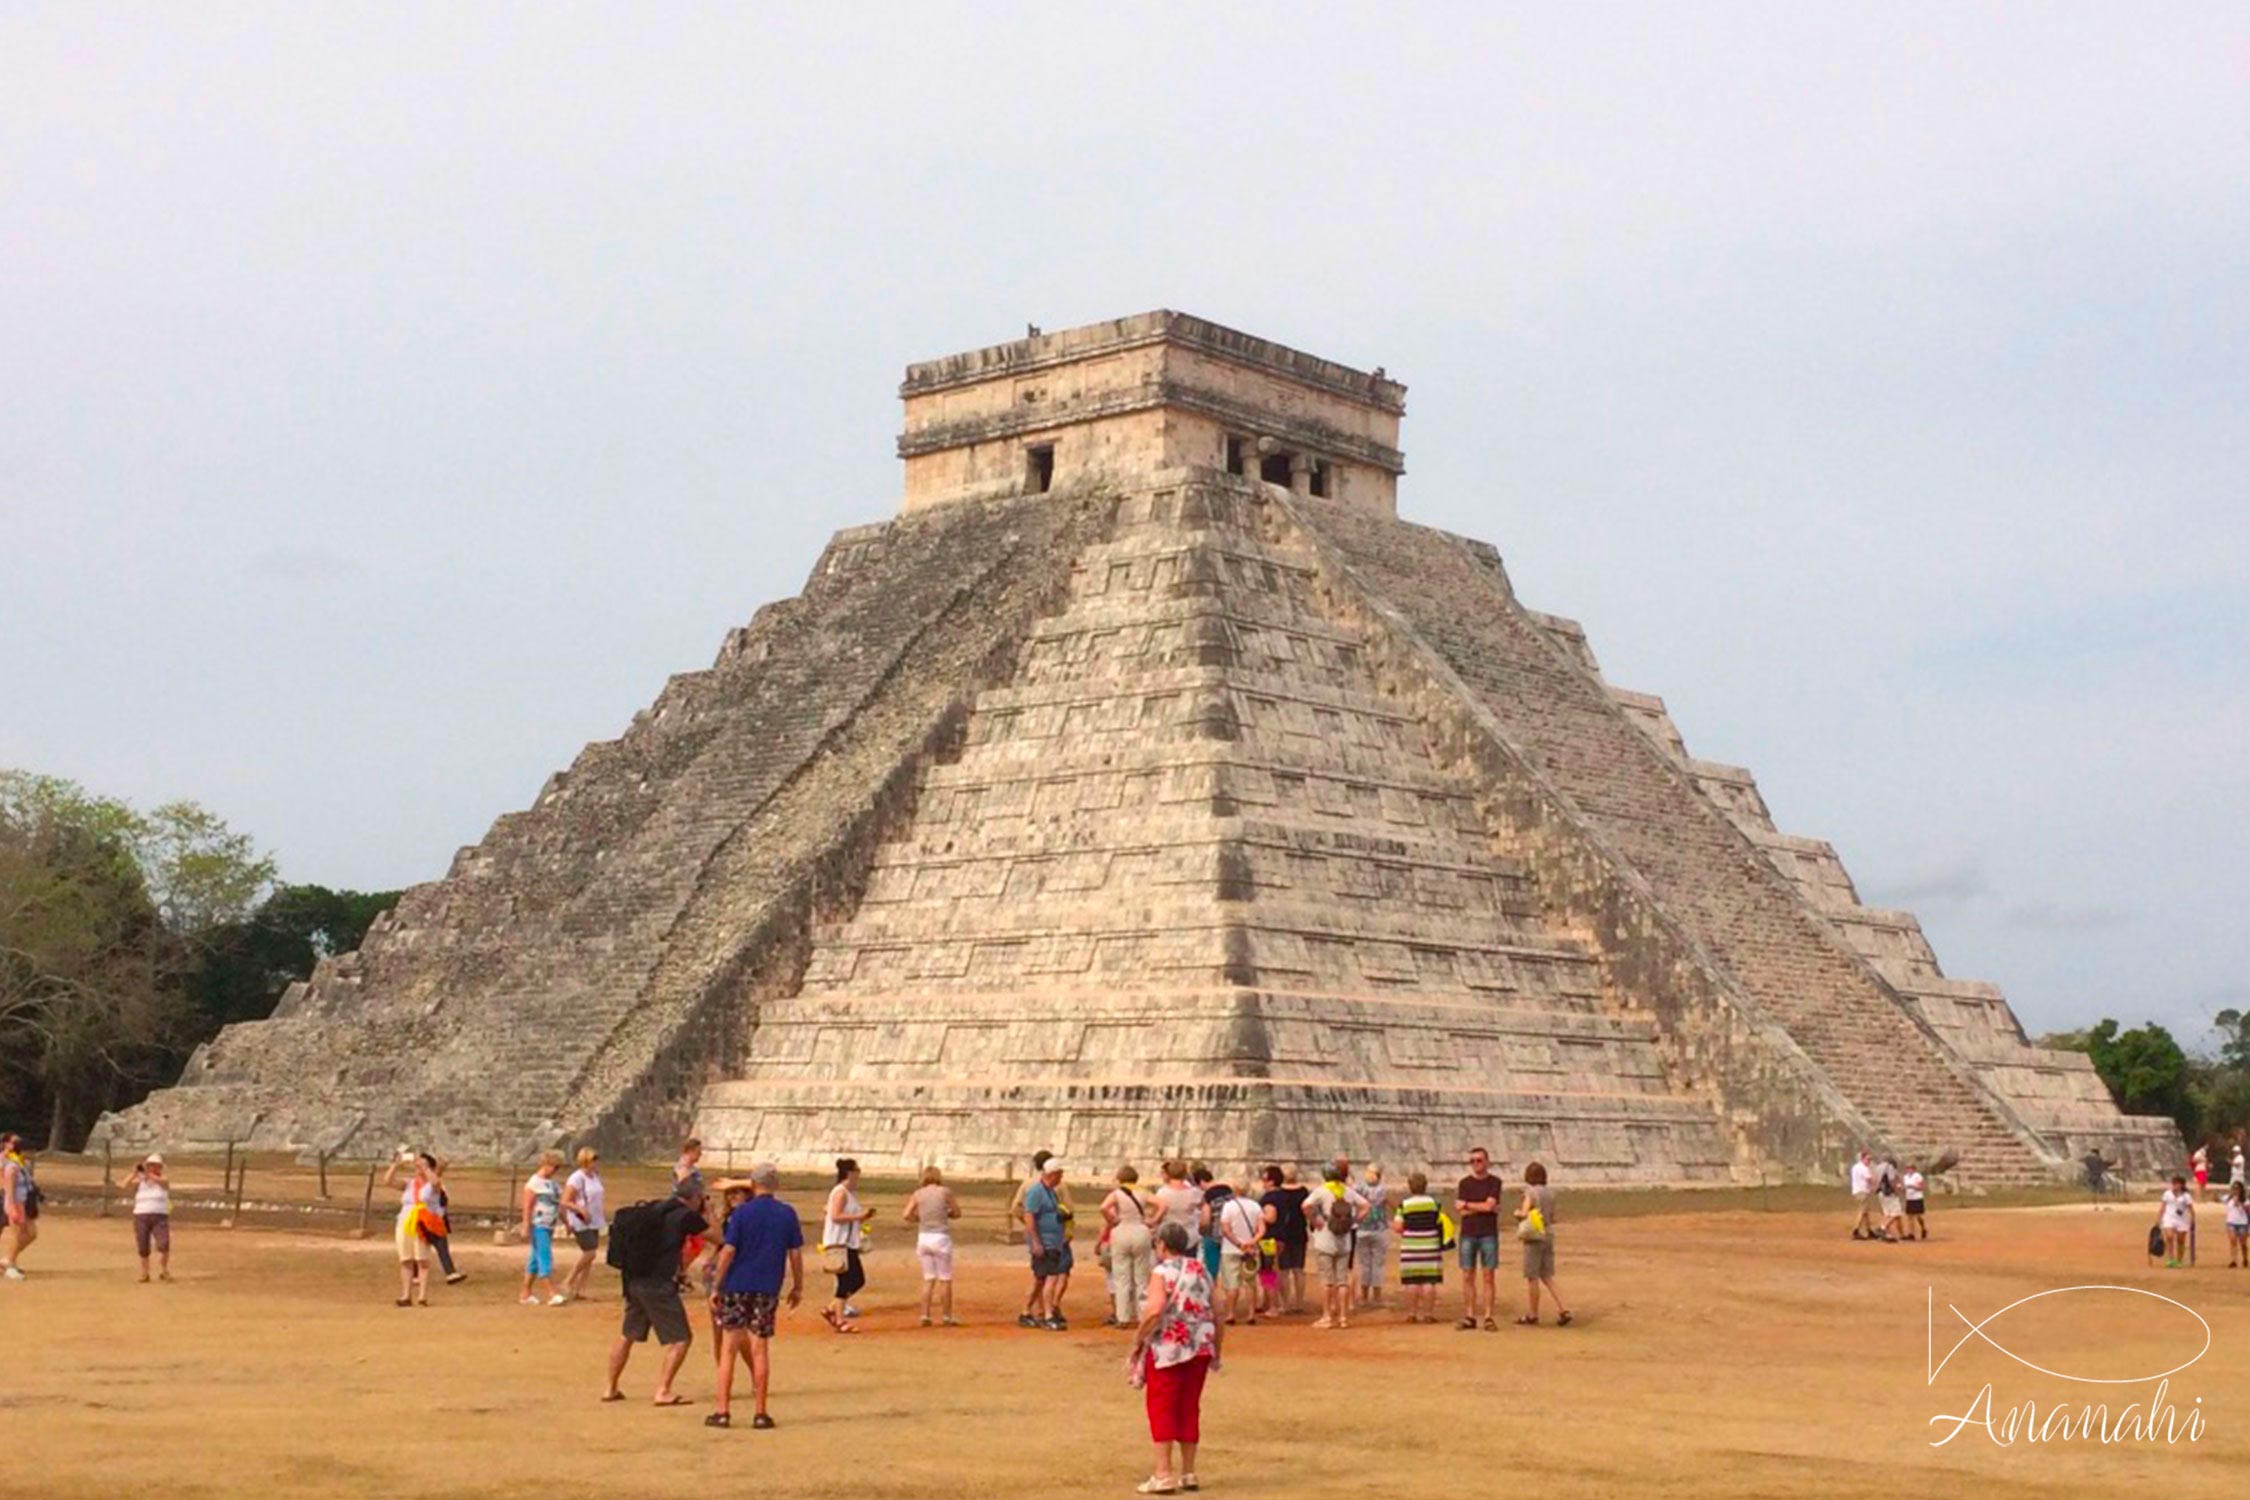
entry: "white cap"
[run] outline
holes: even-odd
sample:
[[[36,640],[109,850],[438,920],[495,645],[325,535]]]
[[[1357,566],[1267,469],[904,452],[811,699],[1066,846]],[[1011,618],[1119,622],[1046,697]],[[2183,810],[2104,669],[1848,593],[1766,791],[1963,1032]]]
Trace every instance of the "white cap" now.
[[[144,1164],[162,1167],[164,1163],[163,1157],[157,1153],[152,1153],[144,1158]]]
[[[1041,1170],[1042,1175],[1049,1173],[1061,1173],[1066,1170],[1064,1162],[1058,1157],[1050,1157]]]

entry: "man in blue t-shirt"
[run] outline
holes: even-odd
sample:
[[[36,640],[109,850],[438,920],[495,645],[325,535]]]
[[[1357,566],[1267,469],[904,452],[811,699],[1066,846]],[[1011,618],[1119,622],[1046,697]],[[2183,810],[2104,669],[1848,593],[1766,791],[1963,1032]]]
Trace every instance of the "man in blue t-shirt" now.
[[[803,1277],[803,1234],[796,1210],[778,1197],[779,1170],[768,1162],[754,1166],[748,1179],[753,1195],[729,1213],[716,1267],[716,1284],[711,1305],[722,1334],[715,1412],[706,1418],[706,1426],[730,1427],[731,1388],[737,1355],[742,1353],[750,1367],[755,1399],[754,1427],[764,1429],[776,1425],[767,1410],[771,1343],[785,1268],[789,1275],[786,1303],[793,1310],[801,1300]]]
[[[1030,1325],[1057,1331],[1066,1327],[1058,1306],[1068,1276],[1064,1256],[1067,1241],[1058,1189],[1065,1169],[1058,1159],[1049,1158],[1040,1175],[1026,1190],[1022,1199],[1025,1242],[1030,1256],[1035,1311],[1030,1318]]]

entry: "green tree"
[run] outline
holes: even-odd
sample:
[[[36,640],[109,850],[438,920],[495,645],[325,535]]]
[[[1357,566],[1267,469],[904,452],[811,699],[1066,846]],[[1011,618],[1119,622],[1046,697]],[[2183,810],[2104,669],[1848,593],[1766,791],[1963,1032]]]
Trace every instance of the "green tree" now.
[[[2084,1034],[2085,1048],[2101,1078],[2121,1108],[2131,1113],[2168,1115],[2180,1123],[2182,1130],[2192,1138],[2198,1126],[2197,1102],[2190,1091],[2191,1061],[2166,1028],[2152,1023],[2124,1031],[2115,1019],[2104,1018]]]
[[[60,778],[0,770],[0,1083],[11,1106],[46,1110],[49,1149],[69,1145],[96,1111],[175,1065],[189,1018],[180,981],[198,962],[210,935],[247,915],[273,879],[273,862],[194,803],[171,803],[147,815]]]
[[[401,892],[338,891],[315,885],[284,885],[276,888],[249,917],[214,928],[201,944],[201,959],[184,984],[194,1017],[193,1045],[227,1024],[267,1017],[289,984],[308,977],[319,959],[356,949],[376,916],[396,903]]]

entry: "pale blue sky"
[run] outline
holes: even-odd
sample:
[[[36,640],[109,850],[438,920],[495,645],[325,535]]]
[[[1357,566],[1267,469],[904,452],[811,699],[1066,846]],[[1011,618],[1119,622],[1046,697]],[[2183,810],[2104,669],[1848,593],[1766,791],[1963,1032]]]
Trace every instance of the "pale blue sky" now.
[[[372,887],[430,878],[591,738],[606,737],[763,601],[794,591],[828,533],[895,508],[895,384],[905,362],[1048,327],[1170,305],[1407,380],[1405,514],[1497,543],[1530,604],[1583,618],[1613,681],[1666,696],[1696,753],[1754,766],[1783,827],[1834,839],[1870,899],[1918,907],[1951,974],[2000,980],[2034,1030],[2115,1014],[2195,1031],[2218,1005],[2250,1003],[2250,687],[2250,21],[2230,8],[1135,7],[42,7],[0,13],[0,757],[144,801],[194,796],[274,848],[289,878]]]

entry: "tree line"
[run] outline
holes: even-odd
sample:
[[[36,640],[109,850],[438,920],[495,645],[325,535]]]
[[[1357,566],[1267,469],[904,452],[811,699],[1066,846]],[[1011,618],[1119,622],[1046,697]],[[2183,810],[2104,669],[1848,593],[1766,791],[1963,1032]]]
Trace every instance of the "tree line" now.
[[[2163,1027],[2154,1023],[2123,1030],[2117,1020],[2105,1018],[2090,1028],[2044,1036],[2040,1044],[2086,1053],[2116,1102],[2129,1113],[2164,1115],[2177,1121],[2186,1140],[2227,1139],[2250,1128],[2250,1013],[2232,1007],[2218,1012],[2214,1022],[2217,1045],[2209,1053],[2188,1051]]]
[[[145,812],[60,778],[0,769],[0,1118],[35,1136],[42,1121],[48,1150],[75,1148],[102,1111],[132,1103],[175,1078],[190,1052],[226,1024],[268,1016],[290,982],[306,978],[319,958],[356,948],[375,917],[395,903],[400,892],[362,892],[280,882],[273,858],[195,802],[172,802]]]

